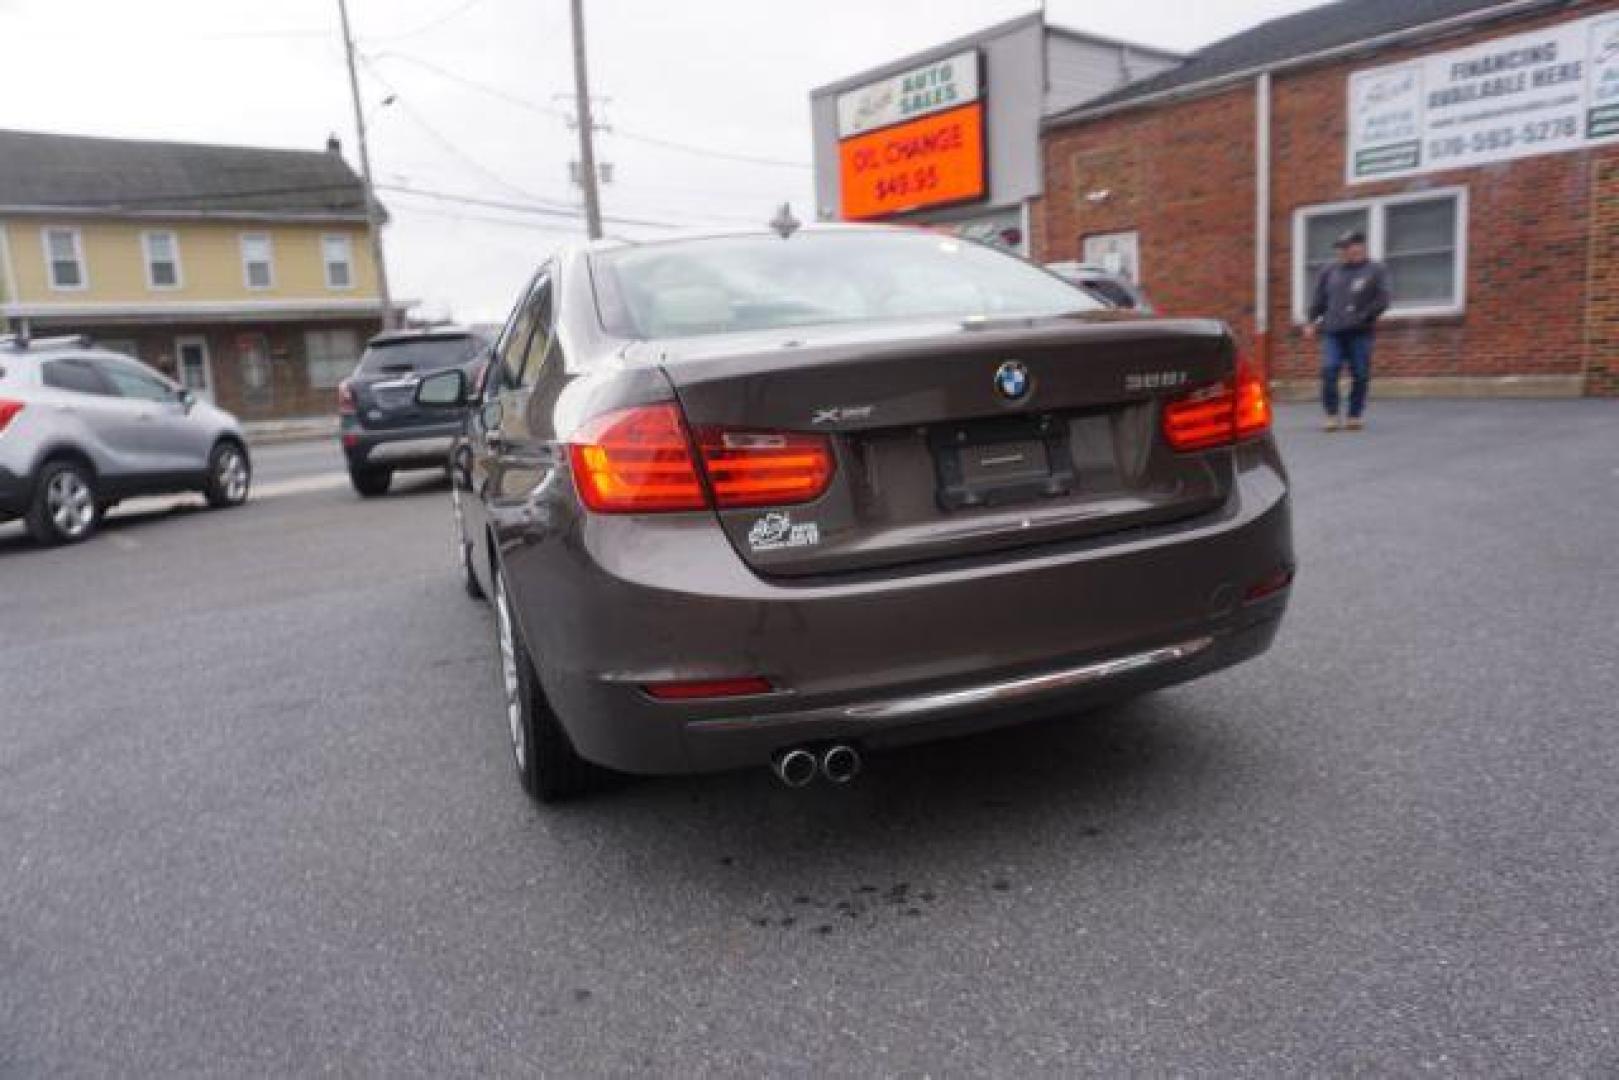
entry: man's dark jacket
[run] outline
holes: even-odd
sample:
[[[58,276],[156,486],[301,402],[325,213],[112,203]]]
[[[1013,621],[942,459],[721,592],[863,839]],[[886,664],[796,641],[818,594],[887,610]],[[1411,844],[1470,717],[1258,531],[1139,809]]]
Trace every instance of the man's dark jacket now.
[[[1383,266],[1375,261],[1367,260],[1358,264],[1334,263],[1325,268],[1317,279],[1308,313],[1310,321],[1322,320],[1322,331],[1330,333],[1369,330],[1390,305],[1390,292],[1387,274]]]

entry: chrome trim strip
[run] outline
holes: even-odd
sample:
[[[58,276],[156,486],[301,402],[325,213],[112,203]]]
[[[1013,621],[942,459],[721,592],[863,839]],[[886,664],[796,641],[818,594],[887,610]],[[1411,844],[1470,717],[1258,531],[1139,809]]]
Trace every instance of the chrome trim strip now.
[[[391,460],[401,460],[443,454],[447,457],[454,444],[454,438],[449,436],[407,438],[390,441],[373,442],[365,460],[371,463],[384,463]],[[410,431],[406,428],[397,430]],[[389,429],[378,429],[385,432]]]
[[[1213,636],[1204,636],[1171,645],[1088,664],[976,686],[884,701],[861,703],[793,713],[694,721],[686,726],[695,733],[763,728],[821,721],[887,722],[914,718],[966,708],[1006,706],[1054,692],[1095,683],[1135,671],[1193,657],[1213,645]]]

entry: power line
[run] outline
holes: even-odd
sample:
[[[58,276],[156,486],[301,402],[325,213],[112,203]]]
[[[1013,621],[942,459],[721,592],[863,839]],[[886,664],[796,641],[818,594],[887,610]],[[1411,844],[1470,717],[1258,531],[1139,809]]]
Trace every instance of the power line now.
[[[615,125],[611,133],[625,139],[684,153],[716,159],[765,166],[804,169],[812,169],[813,165],[803,162],[741,154],[696,146],[634,132]]]
[[[574,234],[581,231],[575,224],[560,225],[549,222],[524,220],[477,213],[459,209],[442,208],[434,206],[414,206],[409,208],[409,212],[423,214],[459,221],[467,221],[507,227],[527,229],[554,234]]]
[[[447,11],[443,14],[411,30],[369,39],[375,41],[384,42],[393,41],[415,36],[449,22],[474,7],[483,2],[483,0],[465,0],[465,2]]]
[[[391,59],[402,60],[517,107],[545,115],[572,120],[570,113],[510,93],[499,88],[458,74],[415,56],[390,50],[375,55],[372,59],[378,62]],[[710,158],[764,166],[809,169],[814,167],[806,162],[743,154],[698,146],[632,131],[615,124],[609,133],[618,137],[667,149]]]
[[[311,30],[288,29],[285,30],[204,32],[184,35],[195,40],[256,40],[329,38],[331,33],[329,29]]]
[[[425,119],[375,68],[375,63],[361,55],[360,60],[367,70],[393,97],[399,108],[420,128],[453,157],[469,168],[498,185],[525,198],[536,199],[540,198],[521,186],[512,182],[477,161]]]
[[[583,220],[583,211],[577,208],[569,208],[491,199],[475,196],[393,184],[377,184],[379,189],[441,201],[577,220]],[[685,226],[674,222],[615,216],[606,216],[602,219],[616,224],[677,229]]]
[[[572,114],[564,110],[546,106],[507,92],[495,87],[468,78],[434,63],[412,55],[391,51],[375,54],[371,59],[377,62],[388,60],[399,60],[420,67],[441,77],[486,94],[515,106],[564,120],[572,120]]]

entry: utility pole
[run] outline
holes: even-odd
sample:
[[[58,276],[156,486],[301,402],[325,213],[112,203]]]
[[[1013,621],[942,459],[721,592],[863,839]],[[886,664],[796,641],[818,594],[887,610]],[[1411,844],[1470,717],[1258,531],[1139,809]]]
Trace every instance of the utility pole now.
[[[346,0],[337,0],[342,28],[363,179],[370,244],[383,308],[382,324],[384,329],[394,329],[396,322],[383,250],[381,207],[375,195],[364,114],[356,70],[355,53]]]
[[[576,116],[580,139],[580,181],[583,193],[588,236],[592,241],[603,237],[598,186],[598,175],[593,143],[594,128],[588,82],[583,5],[583,0],[571,0],[572,31],[576,93]]]

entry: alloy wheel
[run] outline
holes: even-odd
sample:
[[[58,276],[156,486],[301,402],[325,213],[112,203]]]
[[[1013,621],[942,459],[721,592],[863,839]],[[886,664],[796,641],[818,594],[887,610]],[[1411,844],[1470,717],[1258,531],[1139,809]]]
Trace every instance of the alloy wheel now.
[[[249,475],[245,459],[239,451],[228,447],[220,455],[216,470],[216,478],[219,489],[232,504],[245,500],[249,482]]]
[[[520,771],[527,768],[529,752],[522,710],[522,690],[518,674],[515,633],[502,578],[497,576],[495,584],[497,621],[502,670],[503,685],[506,697],[506,707],[514,756]]]
[[[76,539],[86,534],[94,523],[95,507],[93,492],[80,475],[72,471],[63,471],[51,478],[47,491],[47,509],[52,522],[60,533],[67,538]]]
[[[452,500],[454,539],[459,567],[465,573],[470,574],[471,569],[470,565],[469,546],[464,537],[464,518],[458,489],[452,486]]]

